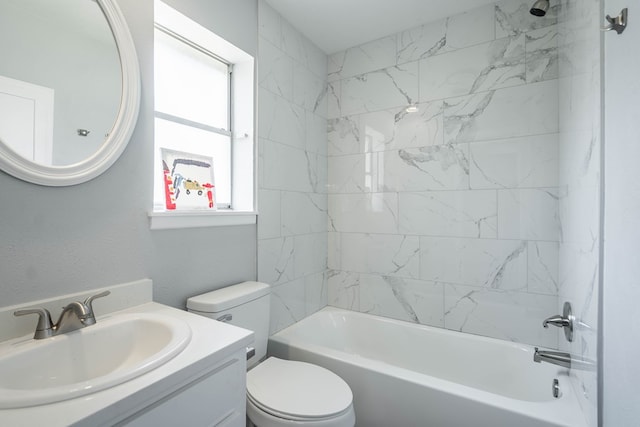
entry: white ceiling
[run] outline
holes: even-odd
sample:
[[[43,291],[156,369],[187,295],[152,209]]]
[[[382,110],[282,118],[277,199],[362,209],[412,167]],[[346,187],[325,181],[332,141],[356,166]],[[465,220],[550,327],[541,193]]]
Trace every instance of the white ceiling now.
[[[296,28],[304,34],[326,53],[330,54],[407,29],[494,2],[496,0],[265,0]]]

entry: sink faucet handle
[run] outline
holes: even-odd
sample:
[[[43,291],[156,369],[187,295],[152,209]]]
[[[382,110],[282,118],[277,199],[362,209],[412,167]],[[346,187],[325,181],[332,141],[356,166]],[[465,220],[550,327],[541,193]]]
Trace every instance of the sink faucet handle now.
[[[93,316],[93,309],[92,304],[95,299],[103,297],[110,295],[111,292],[107,290],[108,291],[105,291],[89,297],[84,301],[84,305],[87,307],[88,311],[87,315]]]
[[[53,335],[53,327],[50,313],[47,309],[43,308],[34,308],[28,309],[18,310],[14,312],[14,316],[22,316],[32,314],[36,314],[39,316],[37,325],[36,330],[34,336],[35,339],[47,338]]]

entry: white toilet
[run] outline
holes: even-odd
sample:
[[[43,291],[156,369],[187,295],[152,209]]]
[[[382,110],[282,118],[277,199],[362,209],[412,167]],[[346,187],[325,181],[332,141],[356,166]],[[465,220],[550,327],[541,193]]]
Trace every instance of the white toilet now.
[[[344,380],[332,372],[319,366],[303,362],[284,360],[272,357],[260,362],[266,355],[269,330],[270,302],[270,288],[267,284],[256,282],[245,282],[193,297],[189,298],[187,302],[188,311],[254,331],[255,337],[255,353],[247,362],[247,417],[255,425],[259,427],[303,426],[316,427],[353,427],[355,423],[355,415],[352,402],[353,396],[350,388]]]

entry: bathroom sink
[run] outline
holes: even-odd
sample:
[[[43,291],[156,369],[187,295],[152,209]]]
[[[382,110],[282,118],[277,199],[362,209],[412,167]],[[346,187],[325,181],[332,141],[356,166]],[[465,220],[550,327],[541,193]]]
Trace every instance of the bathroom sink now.
[[[27,407],[67,400],[93,393],[125,382],[159,367],[180,353],[191,340],[191,330],[187,323],[180,319],[153,313],[128,313],[114,315],[100,319],[96,324],[73,332],[39,340],[30,339],[14,340],[0,346],[0,409]]]

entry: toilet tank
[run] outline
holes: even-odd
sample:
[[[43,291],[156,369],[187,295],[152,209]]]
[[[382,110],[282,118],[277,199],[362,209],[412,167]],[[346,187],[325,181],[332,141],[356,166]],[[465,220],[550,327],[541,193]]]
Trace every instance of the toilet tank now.
[[[255,347],[255,355],[247,360],[247,367],[251,368],[266,356],[270,322],[270,286],[264,283],[248,281],[189,298],[187,304],[187,311],[254,331]]]

